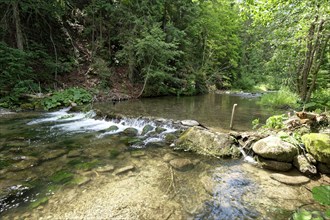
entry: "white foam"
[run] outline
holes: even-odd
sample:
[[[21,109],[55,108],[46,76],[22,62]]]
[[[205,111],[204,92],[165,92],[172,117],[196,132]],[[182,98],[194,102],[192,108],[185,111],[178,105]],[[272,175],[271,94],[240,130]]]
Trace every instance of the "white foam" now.
[[[97,138],[101,138],[107,135],[112,135],[123,131],[128,128],[135,128],[138,132],[138,136],[142,135],[143,129],[146,125],[150,125],[154,128],[146,134],[155,130],[157,126],[155,122],[143,120],[144,119],[124,118],[118,121],[119,120],[112,120],[108,121],[100,119],[95,119],[96,114],[92,111],[85,113],[80,112],[78,113],[67,113],[71,108],[67,108],[54,112],[45,114],[44,118],[37,119],[29,122],[28,125],[39,124],[47,122],[49,123],[53,122],[53,124],[49,126],[51,130],[56,129],[65,132],[69,132],[73,133],[82,132],[100,131],[105,130],[113,126],[117,126],[119,129],[112,131],[106,131],[98,135]],[[152,142],[156,142],[163,141],[165,134],[175,132],[176,129],[170,125],[165,125],[160,126],[165,130],[160,134],[156,134],[155,136],[147,138],[143,143],[146,144]]]

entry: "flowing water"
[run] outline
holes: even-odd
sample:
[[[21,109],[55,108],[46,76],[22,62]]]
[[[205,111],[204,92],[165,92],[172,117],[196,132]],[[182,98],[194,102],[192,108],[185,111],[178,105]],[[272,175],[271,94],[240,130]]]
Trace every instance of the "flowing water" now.
[[[263,107],[257,104],[258,99],[258,95],[242,94],[231,95],[223,94],[208,94],[204,95],[187,97],[170,97],[152,98],[137,100],[132,100],[116,103],[118,104],[106,103],[100,103],[95,105],[95,107],[105,112],[110,111],[134,117],[147,116],[153,116],[180,120],[189,119],[193,119],[208,127],[220,128],[226,130],[230,129],[229,128],[233,104],[238,104],[234,116],[234,130],[251,130],[252,126],[251,124],[252,120],[259,118],[260,122],[264,122],[271,115],[283,113],[283,112]]]
[[[308,186],[301,187],[287,186],[269,178],[269,172],[257,168],[242,160],[226,160],[202,156],[187,152],[178,151],[170,147],[171,140],[181,132],[181,127],[172,120],[149,120],[136,118],[139,116],[150,116],[179,119],[195,119],[208,126],[216,127],[222,124],[226,128],[228,120],[228,113],[233,103],[238,103],[241,109],[237,111],[236,125],[238,129],[245,129],[249,127],[247,120],[258,117],[263,118],[267,116],[255,105],[255,101],[233,97],[234,101],[224,96],[210,95],[201,97],[148,99],[139,101],[122,102],[115,105],[100,104],[96,108],[114,111],[136,117],[111,120],[97,118],[93,111],[85,113],[73,113],[66,109],[50,113],[20,113],[0,116],[0,218],[9,219],[287,219],[297,207],[309,205],[319,209],[314,203],[307,188],[319,183],[313,180]],[[190,169],[185,171],[176,170],[168,163],[173,159],[188,159],[192,162]],[[244,112],[242,103],[247,106]]]

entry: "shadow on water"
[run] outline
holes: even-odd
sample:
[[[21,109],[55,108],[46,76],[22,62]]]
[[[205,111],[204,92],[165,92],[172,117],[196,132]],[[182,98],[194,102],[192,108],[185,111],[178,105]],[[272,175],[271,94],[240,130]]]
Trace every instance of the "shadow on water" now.
[[[234,119],[234,128],[238,130],[250,130],[252,120],[259,118],[260,122],[264,122],[269,116],[275,113],[274,110],[257,105],[258,98],[254,97],[248,97],[223,94],[208,94],[206,95],[188,97],[170,97],[150,98],[120,102],[115,105],[111,103],[99,103],[94,106],[106,112],[110,110],[111,111],[134,117],[145,116],[150,116],[167,118],[179,120],[190,119],[196,120],[208,127],[216,127],[224,129],[229,129],[232,108],[234,104],[238,104]]]

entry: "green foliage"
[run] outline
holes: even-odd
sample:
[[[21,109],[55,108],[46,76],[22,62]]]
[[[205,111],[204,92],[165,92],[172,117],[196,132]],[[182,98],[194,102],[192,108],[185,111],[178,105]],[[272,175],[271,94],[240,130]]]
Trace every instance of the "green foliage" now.
[[[321,213],[317,211],[315,211],[311,212],[304,209],[302,209],[297,212],[293,214],[292,218],[294,219],[292,220],[322,220],[325,218],[323,218]]]
[[[282,115],[275,115],[270,117],[266,120],[266,124],[262,127],[265,128],[276,129],[280,129],[284,127],[284,125],[283,121],[287,119],[287,118],[284,114]]]
[[[44,106],[44,109],[47,110],[55,108],[62,106],[68,106],[73,103],[80,105],[91,102],[92,100],[92,96],[89,92],[82,88],[70,88],[65,90],[56,92],[50,97],[46,98],[41,101],[42,106]]]
[[[105,61],[105,60],[99,57],[96,57],[93,62],[91,67],[92,67],[94,72],[100,77],[101,81],[101,87],[106,88],[108,88],[110,85],[110,78],[112,73],[110,68],[109,67],[109,63]]]
[[[324,110],[326,107],[326,109],[330,109],[330,98],[329,100],[330,94],[330,89],[328,88],[324,88],[326,89],[320,89],[313,92],[310,102],[306,103],[304,106],[306,110],[310,111],[318,109]]]
[[[304,209],[301,209],[296,212],[292,215],[293,220],[321,220],[325,219],[324,217],[330,218],[330,209],[329,209],[325,212],[325,216],[320,212],[318,211],[308,211]],[[329,206],[330,204],[330,185],[320,185],[322,186],[317,186],[312,188],[312,193],[314,200],[318,202],[323,205]]]
[[[297,133],[295,133],[295,132],[291,135],[285,132],[281,131],[276,135],[278,136],[284,141],[292,144],[297,147],[299,147],[300,143],[302,143],[301,139],[301,135]]]
[[[325,205],[330,205],[330,185],[323,185],[315,187],[312,190],[312,192],[314,200],[318,201],[320,204]]]
[[[252,121],[252,127],[253,125],[252,129],[255,129],[259,126],[260,122],[259,118],[255,119]]]
[[[21,104],[22,95],[25,94],[35,93],[38,91],[39,87],[38,85],[31,80],[24,80],[16,83],[13,87],[10,93],[0,99],[0,106],[5,107],[13,107],[17,106]]]
[[[300,105],[298,103],[299,99],[298,95],[289,91],[288,89],[283,88],[277,92],[272,93],[268,93],[262,96],[260,102],[259,100],[259,104],[264,105],[270,106],[274,108],[296,108]]]
[[[30,55],[28,52],[22,51],[18,49],[12,48],[3,42],[0,42],[0,87],[1,95],[6,95],[1,93],[9,90],[19,82],[22,80],[26,80],[35,76],[32,71],[32,69],[30,66]]]

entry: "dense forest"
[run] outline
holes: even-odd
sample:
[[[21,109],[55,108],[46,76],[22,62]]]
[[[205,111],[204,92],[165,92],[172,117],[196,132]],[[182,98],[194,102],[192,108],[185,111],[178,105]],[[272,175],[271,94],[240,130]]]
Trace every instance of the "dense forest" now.
[[[65,91],[67,95],[72,94],[78,98],[67,101],[84,102],[94,98],[100,100],[110,99],[125,94],[132,98],[169,95],[194,95],[216,90],[226,90],[233,89],[255,91],[259,89],[277,90],[285,88],[296,95],[301,102],[314,107],[329,106],[330,86],[330,5],[328,0],[301,1],[297,0],[262,0],[258,1],[248,0],[239,1],[229,0],[184,0],[180,1],[168,0],[152,0],[148,1],[128,0],[20,0],[0,0],[1,15],[0,26],[0,95],[2,107],[14,106],[21,102],[22,97],[29,95],[53,93],[59,97],[64,94],[54,91]],[[48,98],[41,104],[48,109],[57,105],[58,100]]]

